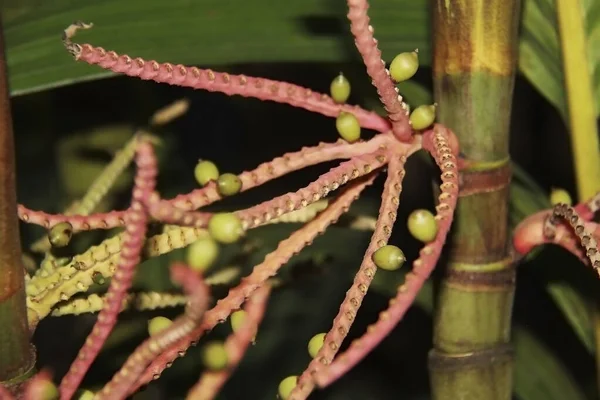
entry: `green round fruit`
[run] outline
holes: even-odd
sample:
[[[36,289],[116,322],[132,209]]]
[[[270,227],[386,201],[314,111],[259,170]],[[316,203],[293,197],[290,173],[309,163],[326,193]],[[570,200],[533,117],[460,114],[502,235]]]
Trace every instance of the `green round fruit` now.
[[[345,103],[348,99],[350,95],[351,91],[351,86],[349,82],[345,76],[341,73],[331,82],[330,89],[330,93],[332,98],[335,102],[340,104]]]
[[[564,189],[556,188],[552,188],[550,196],[550,201],[553,206],[558,204],[561,203],[571,206],[572,204],[572,199],[569,193]]]
[[[316,356],[322,347],[323,347],[326,334],[327,333],[319,333],[311,338],[308,344],[308,350],[309,354],[312,358],[316,357]]]
[[[72,225],[68,222],[60,222],[51,228],[48,233],[48,238],[52,246],[56,248],[64,247],[69,244],[73,234],[73,229]]]
[[[390,65],[389,69],[390,75],[394,81],[401,82],[412,78],[417,71],[419,66],[418,54],[417,50],[412,52],[406,52],[398,54],[393,60]]]
[[[354,142],[360,139],[361,132],[361,128],[359,123],[357,119],[353,114],[345,112],[341,112],[336,120],[336,128],[340,136],[345,140],[350,143]]]
[[[224,173],[218,177],[217,182],[217,190],[221,196],[230,196],[239,193],[242,188],[242,181],[237,175],[229,173]]]
[[[151,319],[148,323],[148,331],[150,336],[154,336],[164,330],[168,328],[173,323],[171,320],[167,318],[162,316],[158,316]]]
[[[200,238],[191,244],[187,249],[186,256],[187,264],[192,268],[198,271],[204,271],[213,265],[219,254],[219,245],[211,236],[207,235],[207,236]]]
[[[403,265],[406,260],[405,256],[401,249],[395,246],[391,245],[386,245],[373,252],[372,259],[376,266],[379,268],[392,271],[399,269]]]
[[[233,213],[216,213],[210,219],[208,225],[208,230],[210,234],[216,241],[227,244],[233,243],[240,239],[243,235],[244,231],[241,220]]]
[[[48,380],[43,380],[45,381],[39,382],[37,389],[37,394],[41,397],[37,397],[38,400],[56,400],[60,397],[58,389],[56,385],[52,381]]]
[[[422,130],[427,128],[432,125],[435,120],[436,108],[436,104],[432,105],[423,105],[416,108],[410,115],[410,121],[413,129],[418,130]]]
[[[197,181],[201,186],[205,186],[208,182],[213,181],[218,179],[219,175],[219,171],[217,167],[213,162],[205,160],[200,160],[196,166],[194,170],[194,174]]]
[[[230,315],[230,320],[233,332],[238,332],[242,327],[246,319],[247,313],[243,310],[239,310],[234,312]]]
[[[293,375],[287,377],[280,382],[278,389],[278,393],[281,399],[283,400],[287,400],[289,397],[293,389],[297,386],[298,376]]]
[[[228,364],[228,356],[223,342],[217,341],[212,341],[205,345],[202,351],[202,359],[204,364],[207,368],[211,370],[218,371],[224,369]]]
[[[82,390],[78,393],[77,394],[77,400],[93,400],[95,396],[95,393],[89,390]]]
[[[438,230],[438,225],[434,216],[429,210],[420,209],[412,212],[408,218],[408,231],[418,240],[425,243],[431,242],[436,238]]]

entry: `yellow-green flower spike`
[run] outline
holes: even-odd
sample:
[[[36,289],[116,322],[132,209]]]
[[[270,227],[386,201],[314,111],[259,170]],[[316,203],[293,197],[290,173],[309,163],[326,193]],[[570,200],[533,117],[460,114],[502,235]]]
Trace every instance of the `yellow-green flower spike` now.
[[[64,247],[69,244],[73,234],[73,229],[72,225],[68,222],[60,222],[51,228],[48,233],[48,238],[52,246],[56,248]]]
[[[217,182],[217,187],[218,191],[221,196],[230,196],[239,193],[242,187],[242,182],[238,176],[234,174],[228,173],[224,173],[218,177]]]
[[[550,201],[553,206],[558,204],[561,203],[571,206],[572,204],[572,199],[569,193],[564,189],[556,188],[552,188],[550,196]]]
[[[228,363],[228,356],[223,342],[217,341],[212,341],[205,345],[202,351],[202,359],[205,366],[209,369],[214,371],[218,371],[223,369],[227,367]]]
[[[408,218],[408,231],[418,240],[425,243],[428,243],[434,240],[438,231],[438,226],[437,221],[434,216],[429,210],[419,209],[411,213]]]
[[[297,386],[298,376],[293,375],[287,377],[281,381],[279,385],[278,390],[279,397],[283,400],[287,400],[289,397],[293,389]]]
[[[345,103],[348,99],[350,95],[351,91],[351,86],[349,82],[345,76],[341,73],[331,82],[330,89],[330,93],[332,98],[335,102],[340,104]]]
[[[361,132],[361,128],[359,123],[357,119],[353,114],[345,112],[341,112],[336,120],[336,128],[340,136],[345,140],[350,143],[354,142],[360,139]]]
[[[413,77],[417,71],[419,66],[418,53],[417,49],[416,51],[410,52],[404,52],[397,55],[392,61],[389,68],[390,75],[394,81],[401,82],[409,79]]]
[[[160,332],[168,328],[173,322],[169,319],[165,317],[159,316],[158,317],[152,318],[148,323],[148,331],[150,336],[154,336]]]
[[[213,265],[219,254],[219,245],[210,235],[199,239],[189,246],[186,253],[186,260],[188,265],[192,268],[198,271],[204,271]]]
[[[403,265],[406,260],[405,256],[401,249],[395,246],[391,245],[386,245],[373,252],[372,259],[376,266],[379,268],[392,271],[399,269]]]
[[[206,160],[200,160],[196,166],[194,170],[194,174],[197,181],[201,186],[205,186],[208,182],[217,180],[219,176],[219,171],[217,167],[213,162]]]
[[[422,105],[413,110],[409,118],[413,129],[418,130],[422,130],[427,128],[432,125],[435,120],[436,109],[436,105],[435,104],[431,105]]]
[[[326,333],[319,333],[311,338],[308,344],[308,351],[311,358],[317,357],[316,356],[322,347],[324,343]]]
[[[230,319],[231,324],[233,332],[238,332],[241,328],[245,321],[247,313],[243,310],[239,310],[232,313]]]
[[[233,213],[219,213],[212,216],[208,224],[208,230],[210,234],[216,241],[227,244],[233,243],[240,239],[243,235],[244,231],[241,220]]]

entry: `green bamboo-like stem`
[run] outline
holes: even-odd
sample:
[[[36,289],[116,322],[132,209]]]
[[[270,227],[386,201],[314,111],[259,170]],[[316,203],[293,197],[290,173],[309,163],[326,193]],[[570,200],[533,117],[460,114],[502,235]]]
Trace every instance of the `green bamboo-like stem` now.
[[[461,172],[462,183],[451,245],[450,261],[438,291],[434,325],[434,347],[430,354],[429,364],[433,398],[437,400],[463,399],[510,400],[512,391],[513,358],[510,343],[510,331],[515,279],[515,273],[508,251],[508,201],[510,177],[509,156],[509,132],[512,98],[516,68],[517,31],[520,12],[520,0],[435,0],[433,21],[434,49],[433,65],[435,97],[438,104],[438,120],[452,129],[457,134],[464,154],[470,166]]]
[[[21,259],[21,249],[17,211],[14,145],[3,36],[0,24],[0,382],[15,383],[33,368],[34,360],[29,342],[29,334],[25,296],[24,270]]]

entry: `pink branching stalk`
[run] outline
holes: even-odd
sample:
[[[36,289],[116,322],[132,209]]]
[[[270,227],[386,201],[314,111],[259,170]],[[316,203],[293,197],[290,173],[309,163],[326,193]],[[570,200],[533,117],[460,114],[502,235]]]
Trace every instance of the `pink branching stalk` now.
[[[438,261],[444,243],[451,226],[458,196],[458,170],[455,157],[448,143],[448,134],[447,129],[439,125],[434,128],[434,140],[435,151],[431,154],[442,172],[441,176],[442,182],[440,188],[439,203],[436,208],[437,212],[438,232],[434,241],[426,245],[420,252],[419,258],[414,261],[412,271],[406,274],[406,282],[399,287],[396,297],[391,300],[389,308],[380,314],[378,321],[368,329],[366,334],[362,338],[355,340],[345,352],[336,358],[333,363],[316,373],[316,381],[321,388],[327,386],[342,376],[374,349],[394,328],[400,321],[416,297],[420,289],[430,275]]]
[[[267,255],[264,261],[253,269],[252,273],[242,280],[238,286],[231,289],[226,297],[218,301],[212,309],[206,312],[202,324],[192,333],[155,359],[138,381],[132,392],[153,380],[158,378],[166,366],[184,353],[192,343],[200,339],[204,332],[213,328],[219,323],[226,320],[232,312],[240,308],[246,299],[259,288],[264,285],[267,280],[275,275],[283,265],[287,263],[291,257],[301,251],[304,247],[312,242],[314,238],[323,233],[328,226],[336,222],[340,215],[347,211],[351,203],[358,197],[365,187],[371,184],[375,177],[374,173],[357,180],[343,190],[341,194],[323,211],[314,219],[306,224],[302,229],[295,232],[288,238],[280,242],[276,250]]]
[[[600,205],[600,192],[586,202],[581,203],[573,207],[562,204],[556,205],[553,209],[541,211],[530,216],[520,223],[515,230],[513,238],[513,246],[518,254],[524,255],[530,252],[535,246],[548,243],[559,245],[575,255],[586,264],[590,264],[600,275],[600,255],[597,242],[600,237],[600,225],[591,221]]]
[[[73,227],[73,232],[86,231],[97,229],[110,229],[126,225],[126,220],[125,216],[128,211],[113,211],[106,213],[97,213],[89,215],[75,215],[53,214],[47,213],[40,211],[32,210],[20,204],[18,206],[18,216],[24,222],[41,226],[48,229],[57,224],[63,222],[69,222]]]
[[[300,377],[297,385],[290,395],[290,400],[297,400],[306,399],[310,394],[314,386],[312,376],[320,367],[331,363],[352,325],[377,269],[372,259],[373,253],[381,247],[387,245],[397,214],[403,179],[405,174],[404,165],[407,158],[405,154],[396,152],[398,149],[390,148],[386,154],[389,160],[387,176],[382,195],[382,201],[375,229],[359,269],[352,285],[348,291],[333,322],[332,327],[326,335],[323,346],[304,372]]]
[[[390,134],[382,134],[368,141],[350,144],[342,140],[332,143],[322,143],[317,146],[304,148],[300,152],[289,153],[268,162],[263,163],[253,170],[244,172],[238,175],[242,183],[242,192],[251,189],[277,178],[306,167],[337,159],[350,159],[365,154],[373,152],[390,142]],[[127,211],[114,211],[110,213],[98,213],[85,216],[54,214],[31,210],[19,204],[19,217],[24,222],[38,225],[49,228],[60,222],[69,222],[73,227],[74,232],[93,229],[108,229],[125,225],[123,216]],[[179,195],[168,201],[171,205],[183,210],[194,210],[211,204],[221,199],[214,182],[210,182],[204,187],[185,194]],[[413,143],[405,146],[418,146],[419,140],[413,140]]]
[[[387,131],[390,126],[387,120],[372,112],[367,111],[359,107],[335,103],[329,96],[289,83],[260,78],[249,77],[242,75],[234,75],[167,63],[159,63],[153,60],[149,61],[139,58],[132,59],[129,55],[119,55],[113,51],[107,51],[102,48],[86,44],[81,45],[74,43],[70,40],[78,29],[89,29],[93,25],[81,22],[77,22],[69,27],[65,32],[63,39],[66,47],[76,59],[92,64],[96,64],[105,69],[141,79],[196,89],[219,92],[229,95],[236,95],[287,104],[331,117],[336,117],[343,111],[354,114],[360,122],[363,127],[381,132]]]
[[[336,379],[360,360],[387,335],[400,320],[437,262],[452,220],[458,191],[458,144],[455,136],[442,125],[422,134],[413,131],[408,120],[407,111],[383,62],[367,14],[367,0],[348,0],[351,29],[370,76],[388,113],[388,119],[354,106],[336,103],[328,96],[288,83],[211,71],[130,57],[87,44],[72,43],[71,39],[78,29],[87,29],[92,26],[79,21],[66,29],[62,41],[76,59],[122,74],[163,83],[283,103],[332,117],[347,112],[354,114],[362,127],[381,132],[369,141],[324,143],[282,156],[239,175],[244,191],[305,167],[337,159],[348,159],[299,191],[285,194],[248,209],[236,212],[246,229],[258,226],[285,213],[303,208],[345,185],[340,195],[310,222],[281,242],[272,253],[210,310],[201,317],[192,313],[202,307],[191,307],[169,330],[141,345],[100,394],[99,398],[122,398],[155,379],[206,332],[225,320],[246,301],[251,324],[227,340],[232,368],[220,373],[207,373],[190,393],[193,398],[200,390],[209,399],[218,391],[242,356],[264,312],[268,279],[276,275],[282,266],[339,218],[382,169],[388,168],[376,229],[362,263],[321,350],[301,378],[291,398],[306,399],[316,384],[323,386]],[[116,319],[138,263],[149,217],[164,223],[205,228],[212,214],[197,210],[221,199],[215,183],[165,201],[154,190],[156,165],[150,144],[141,143],[137,157],[138,169],[131,207],[127,210],[83,216],[54,215],[19,207],[21,220],[49,228],[59,222],[71,222],[75,231],[126,225],[120,260],[109,289],[108,298],[95,326],[60,387],[62,399],[70,398],[116,323]],[[441,195],[436,217],[440,226],[436,239],[425,246],[389,308],[363,338],[351,345],[348,351],[334,360],[366,294],[376,269],[371,257],[374,251],[387,244],[397,212],[406,159],[421,147],[431,152],[442,171]]]
[[[230,335],[225,342],[224,346],[227,353],[228,365],[224,370],[218,371],[205,371],[195,386],[188,392],[187,399],[192,400],[209,400],[214,399],[241,361],[248,347],[253,341],[257,333],[258,327],[265,313],[270,292],[270,285],[266,284],[257,290],[249,299],[246,303],[244,308],[246,312],[245,320],[241,328],[236,332]]]
[[[173,281],[183,286],[184,291],[189,298],[185,313],[174,321],[172,325],[148,339],[136,349],[112,379],[96,396],[96,400],[107,399],[119,399],[126,398],[128,392],[149,363],[164,350],[190,333],[200,323],[209,303],[210,293],[208,287],[197,273],[183,264],[174,264],[171,268],[171,277]]]
[[[123,302],[132,283],[135,267],[139,264],[144,243],[147,227],[148,216],[144,201],[151,195],[154,190],[157,172],[157,166],[150,143],[146,142],[140,142],[136,157],[137,171],[130,210],[126,215],[127,226],[118,265],[109,287],[104,308],[100,311],[96,323],[74,362],[60,384],[61,399],[66,400],[71,398],[111,332],[117,321],[117,317],[122,307]]]
[[[388,72],[377,45],[377,41],[373,35],[374,29],[370,24],[370,20],[367,13],[369,5],[367,0],[347,0],[349,9],[348,18],[351,23],[351,31],[355,38],[355,43],[358,50],[362,57],[368,73],[388,114],[388,119],[391,121],[393,134],[401,141],[408,141],[413,133],[409,123],[408,116],[408,110],[406,104],[402,102],[402,98],[398,93],[397,89]]]
[[[10,391],[4,385],[0,384],[0,400],[14,400],[14,397]]]

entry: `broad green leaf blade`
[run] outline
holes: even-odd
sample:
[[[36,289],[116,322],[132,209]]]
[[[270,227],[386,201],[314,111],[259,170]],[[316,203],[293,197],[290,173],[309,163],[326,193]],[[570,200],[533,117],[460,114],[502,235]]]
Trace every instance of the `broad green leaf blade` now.
[[[595,335],[591,315],[591,309],[577,290],[567,283],[561,282],[552,282],[547,285],[547,289],[550,294],[586,348],[590,353],[594,353],[595,349]]]
[[[531,82],[559,111],[565,120],[568,117],[558,27],[554,0],[525,0],[523,8],[523,20],[520,45],[519,64],[520,70]],[[585,26],[587,37],[587,60],[592,77],[596,112],[598,114],[600,103],[600,3],[595,0],[582,0],[583,6],[583,15],[582,22]]]
[[[546,287],[550,295],[588,351],[594,352],[594,334],[589,307],[585,297],[572,286],[572,282],[555,281],[550,280]],[[513,163],[513,181],[510,188],[510,225],[512,231],[525,217],[544,209],[549,209],[551,205],[547,195],[527,173],[517,165]],[[552,266],[539,268],[538,275],[541,279],[547,279],[552,271],[547,270]],[[541,248],[533,251],[529,259],[533,258]],[[559,268],[567,268],[570,266],[559,264]]]
[[[568,371],[552,353],[528,331],[520,326],[514,329],[514,342],[516,358],[515,367],[515,391],[519,400],[583,400],[587,398],[571,377]]]
[[[299,61],[335,61],[357,57],[347,24],[345,3],[326,2],[319,0],[287,1],[275,2],[264,0],[245,2],[172,0],[167,2],[160,0],[98,0],[94,1],[56,0],[44,2],[26,0],[5,5],[9,13],[5,20],[5,26],[12,95],[17,95],[86,80],[110,76],[99,68],[75,62],[64,49],[60,38],[64,29],[76,19],[96,24],[92,30],[80,33],[76,38],[80,42],[87,42],[133,56],[185,64],[217,65],[246,62]],[[430,59],[429,50],[427,1],[423,0],[374,1],[370,11],[385,58],[390,59],[399,52],[419,48],[423,60]]]

